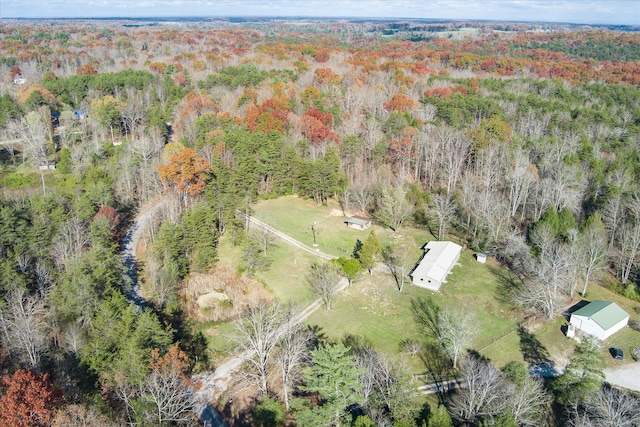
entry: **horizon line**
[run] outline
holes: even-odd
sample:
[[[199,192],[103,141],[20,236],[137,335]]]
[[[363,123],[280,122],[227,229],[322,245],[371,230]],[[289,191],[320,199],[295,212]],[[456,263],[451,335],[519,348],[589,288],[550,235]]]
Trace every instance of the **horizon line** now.
[[[42,21],[69,20],[123,20],[154,19],[214,19],[245,18],[257,18],[266,20],[287,18],[290,19],[301,19],[342,20],[397,20],[420,21],[443,22],[472,22],[505,23],[548,24],[580,25],[585,26],[620,27],[640,28],[640,24],[619,24],[593,23],[562,21],[543,21],[478,19],[479,18],[435,18],[391,16],[387,17],[365,16],[341,16],[331,15],[323,16],[301,15],[230,15],[169,15],[111,16],[78,16],[26,17],[20,16],[0,17],[0,21],[5,20]]]

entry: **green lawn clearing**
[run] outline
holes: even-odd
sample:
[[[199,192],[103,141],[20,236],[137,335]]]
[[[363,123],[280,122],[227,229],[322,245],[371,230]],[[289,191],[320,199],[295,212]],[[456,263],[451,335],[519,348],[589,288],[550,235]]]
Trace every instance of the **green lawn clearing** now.
[[[352,286],[341,293],[330,311],[320,309],[309,318],[308,323],[319,326],[328,338],[337,341],[349,334],[365,338],[377,349],[392,353],[398,352],[402,340],[420,340],[424,338],[415,325],[411,308],[411,299],[423,296],[432,296],[435,302],[442,307],[449,305],[466,307],[477,319],[479,332],[472,347],[494,360],[498,361],[521,360],[517,327],[522,318],[519,310],[513,310],[498,301],[500,266],[492,259],[486,264],[478,263],[473,256],[473,252],[465,250],[440,292],[434,292],[411,285],[408,278],[403,293],[399,292],[390,274],[383,268],[374,271],[373,276],[363,272]],[[344,223],[346,218],[337,204],[330,202],[328,206],[319,206],[312,201],[293,196],[289,196],[276,199],[261,201],[254,208],[256,217],[271,223],[281,231],[310,246],[314,243],[312,224],[316,232],[316,241],[323,252],[340,256],[350,256],[357,239],[364,241],[370,232],[348,228]],[[434,238],[427,230],[404,227],[394,234],[389,228],[373,224],[382,245],[402,241],[415,245],[416,253],[420,253],[420,247]],[[277,270],[282,269],[274,264],[269,272],[261,273],[259,277],[278,295],[277,289],[286,289],[288,285],[278,284],[279,279],[290,280],[279,275]],[[284,273],[291,276],[292,266],[288,262]],[[279,290],[280,295],[288,293]]]
[[[264,271],[257,272],[255,276],[280,302],[291,303],[297,305],[307,305],[312,302],[315,298],[306,280],[306,276],[309,270],[311,264],[315,261],[321,261],[320,259],[287,244],[280,240],[276,240],[274,247],[269,250],[269,257],[272,261],[270,267]]]
[[[367,340],[376,348],[387,353],[400,352],[400,343],[405,340],[420,340],[424,338],[415,325],[411,308],[411,299],[430,295],[439,306],[463,306],[477,319],[478,331],[472,347],[500,367],[513,360],[528,363],[547,361],[563,366],[577,343],[565,337],[562,327],[568,322],[560,316],[550,322],[540,321],[523,329],[518,328],[523,319],[522,311],[503,300],[503,284],[510,279],[510,273],[491,258],[484,264],[476,262],[473,251],[464,250],[459,261],[438,293],[413,286],[408,278],[402,293],[397,290],[395,282],[384,267],[374,270],[372,276],[363,271],[352,285],[339,295],[330,311],[321,308],[308,319],[308,324],[318,326],[329,340],[338,341],[351,334]],[[344,222],[346,218],[337,203],[331,201],[328,206],[318,205],[312,201],[294,196],[287,196],[276,199],[260,201],[254,208],[254,215],[308,246],[312,246],[315,237],[319,250],[337,256],[350,256],[357,240],[365,241],[370,232],[348,228]],[[304,306],[314,299],[305,278],[310,264],[316,259],[312,256],[277,240],[269,255],[273,262],[268,270],[256,273],[256,278],[281,301]],[[373,228],[383,245],[401,241],[414,244],[418,255],[421,246],[434,238],[427,230],[403,227],[394,234],[389,228],[374,224]],[[627,328],[603,343],[603,354],[607,354],[608,347],[617,346],[630,355],[631,348],[640,346],[640,333]],[[587,299],[602,299],[614,301],[631,314],[632,319],[639,317],[634,308],[638,304],[596,285],[591,285]],[[241,249],[232,247],[226,239],[221,239],[220,258],[226,257],[236,265],[241,265]],[[417,374],[423,369],[418,358],[409,362]],[[225,344],[217,338],[211,341],[212,348],[224,349]]]
[[[309,318],[308,323],[319,326],[328,338],[338,341],[348,334],[356,335],[367,339],[377,349],[391,353],[398,352],[402,340],[421,340],[425,338],[415,325],[411,305],[412,298],[431,296],[439,306],[464,306],[477,318],[478,334],[473,344],[474,348],[493,360],[504,354],[503,349],[512,355],[503,360],[519,360],[519,345],[510,344],[508,349],[497,343],[509,342],[516,330],[520,318],[517,312],[505,309],[496,301],[495,296],[498,281],[489,265],[477,263],[470,252],[466,250],[439,293],[433,292],[407,283],[402,293],[398,292],[392,277],[383,270],[376,270],[371,277],[366,273],[360,276],[352,286],[341,293],[330,311],[320,309]],[[414,367],[417,374],[423,367],[417,362]]]
[[[306,305],[315,299],[305,279],[307,273],[312,262],[320,259],[287,244],[279,239],[275,239],[272,247],[268,250],[269,266],[266,270],[256,272],[254,278],[266,288],[281,302],[299,305]],[[240,246],[233,246],[230,237],[225,236],[220,240],[218,253],[220,261],[235,266],[241,271],[243,267],[242,250]]]
[[[315,241],[321,251],[331,255],[350,257],[352,253],[357,240],[364,242],[371,230],[359,230],[347,227],[345,223],[346,217],[336,202],[330,201],[328,206],[317,205],[314,201],[294,196],[286,196],[280,198],[261,201],[254,206],[254,216],[259,219],[265,221],[281,231],[308,246],[312,247],[314,243],[314,229],[315,231]],[[421,245],[435,238],[426,230],[404,227],[400,229],[398,234],[387,228],[374,223],[371,228],[375,231],[382,245],[389,244],[402,236],[413,239]]]
[[[215,366],[219,364],[234,353],[234,344],[230,337],[235,333],[236,329],[233,321],[225,322],[210,323],[212,322],[200,323],[197,330],[201,330],[207,339],[209,362],[211,366]]]

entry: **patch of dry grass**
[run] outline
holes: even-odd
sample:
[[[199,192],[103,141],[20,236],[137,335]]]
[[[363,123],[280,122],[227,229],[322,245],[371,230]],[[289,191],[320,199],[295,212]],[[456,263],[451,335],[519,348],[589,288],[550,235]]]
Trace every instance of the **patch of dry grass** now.
[[[181,291],[184,299],[187,313],[195,319],[201,322],[217,322],[233,319],[241,315],[250,306],[265,301],[271,301],[275,298],[257,282],[239,274],[226,265],[220,264],[211,272],[207,274],[193,274],[185,282]]]

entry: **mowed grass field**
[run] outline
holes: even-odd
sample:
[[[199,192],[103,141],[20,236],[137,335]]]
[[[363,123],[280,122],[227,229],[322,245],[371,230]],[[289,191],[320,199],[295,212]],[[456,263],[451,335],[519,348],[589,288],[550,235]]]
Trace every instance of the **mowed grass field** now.
[[[346,218],[337,202],[332,201],[326,206],[319,205],[311,200],[293,196],[285,196],[281,198],[261,201],[254,206],[254,217],[266,222],[302,243],[312,248],[314,241],[314,228],[317,247],[323,252],[332,255],[350,257],[352,253],[357,240],[364,242],[369,234],[370,230],[359,230],[347,227],[345,223]],[[427,229],[401,229],[399,235],[413,239],[419,246],[435,238]],[[371,228],[375,231],[382,245],[388,244],[398,239],[398,234],[394,234],[388,227],[380,226],[374,223]]]
[[[536,357],[546,358],[563,367],[577,342],[564,337],[563,328],[568,322],[560,316],[550,322],[540,321],[523,331],[518,328],[523,319],[522,311],[505,302],[501,294],[502,284],[510,273],[490,257],[485,265],[477,262],[472,251],[465,250],[439,293],[413,286],[407,277],[403,291],[399,292],[391,275],[382,264],[370,275],[363,271],[353,284],[338,296],[331,310],[320,309],[311,315],[307,323],[320,329],[329,340],[338,341],[349,335],[355,335],[368,341],[378,349],[390,353],[398,353],[403,340],[423,340],[426,332],[418,329],[413,318],[411,299],[431,296],[440,307],[461,306],[477,319],[478,331],[472,347],[500,367],[513,360],[531,362],[533,352]],[[331,203],[327,206],[319,206],[312,201],[292,196],[262,201],[254,207],[254,216],[268,222],[281,231],[308,245],[313,246],[313,224],[319,249],[327,254],[349,257],[357,240],[365,241],[370,232],[348,228],[344,223],[346,218],[337,204]],[[255,278],[281,302],[305,306],[315,299],[306,282],[306,275],[311,263],[319,259],[276,239],[269,256],[273,260],[268,270],[256,273]],[[403,227],[396,233],[374,223],[373,227],[383,245],[400,241],[414,243],[417,255],[421,246],[434,238],[428,230]],[[631,347],[640,347],[640,333],[627,328],[602,343],[602,352],[609,366],[620,364],[608,355],[608,347],[622,347],[626,354],[624,363],[629,363]],[[598,286],[591,285],[586,300],[602,299],[614,301],[630,313],[632,319],[639,317],[634,308],[640,305]],[[232,246],[226,237],[220,242],[219,257],[241,268],[241,248]],[[230,351],[224,337],[215,337],[209,343],[216,354]],[[215,335],[233,333],[230,325],[212,325],[208,332]],[[409,362],[417,374],[424,368],[416,357]]]
[[[386,352],[399,352],[402,340],[424,340],[425,331],[420,331],[415,324],[411,306],[412,299],[422,297],[432,297],[439,306],[463,306],[478,321],[478,334],[472,346],[493,359],[497,356],[510,360],[518,360],[519,341],[510,346],[507,356],[499,343],[513,334],[522,318],[520,311],[507,308],[496,299],[500,278],[496,273],[500,268],[492,259],[486,264],[477,263],[473,252],[465,250],[440,291],[434,292],[412,285],[407,277],[403,291],[399,292],[393,278],[382,265],[371,274],[363,271],[353,284],[339,295],[331,310],[319,309],[308,319],[308,323],[319,327],[329,339],[337,341],[348,335],[356,335],[369,341],[377,348]],[[311,201],[292,196],[272,200],[262,201],[255,206],[254,215],[258,218],[268,221],[281,231],[310,246],[314,243],[311,226],[315,221],[316,241],[323,252],[340,256],[350,256],[357,240],[365,241],[370,232],[348,228],[344,223],[346,218],[337,205],[320,206]],[[428,230],[404,227],[395,233],[374,223],[373,227],[383,246],[394,242],[403,241],[415,245],[417,262],[421,246],[434,238]],[[301,283],[307,287],[303,273]]]
[[[520,319],[517,311],[503,310],[494,300],[493,295],[497,282],[491,270],[485,265],[478,263],[467,250],[439,292],[434,292],[406,283],[403,292],[399,292],[391,275],[379,267],[370,277],[367,273],[362,274],[354,284],[341,293],[330,311],[322,309],[315,312],[308,320],[309,324],[321,327],[326,336],[337,341],[350,334],[362,337],[384,352],[399,352],[401,343],[405,340],[425,340],[427,332],[419,329],[414,320],[411,301],[416,298],[431,297],[441,307],[453,306],[464,307],[476,320],[479,333],[471,346],[493,360],[499,355],[503,357],[505,348],[501,346],[491,346],[516,330]],[[518,344],[509,346],[507,361],[519,359]]]

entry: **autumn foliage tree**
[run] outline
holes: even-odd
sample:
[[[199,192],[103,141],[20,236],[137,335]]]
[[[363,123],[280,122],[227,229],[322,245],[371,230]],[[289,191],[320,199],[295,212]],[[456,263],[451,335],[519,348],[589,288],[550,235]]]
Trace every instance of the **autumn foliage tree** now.
[[[204,191],[208,174],[212,169],[210,164],[203,158],[196,156],[195,150],[189,148],[185,148],[170,157],[168,165],[161,165],[157,167],[161,178],[166,184],[172,187],[179,192],[184,193],[186,202],[186,195],[195,196],[200,194]]]
[[[98,72],[94,65],[90,64],[86,64],[84,65],[76,68],[76,74],[79,75],[94,75],[98,73]]]
[[[49,374],[38,374],[30,370],[17,370],[12,376],[6,376],[1,380],[6,389],[0,400],[0,424],[7,427],[21,427],[48,426],[54,418],[58,409],[64,402],[64,397],[61,390],[50,381]]]
[[[283,132],[285,128],[289,123],[288,114],[288,109],[276,100],[274,99],[269,99],[258,107],[253,106],[251,105],[246,108],[245,120],[247,129],[253,131],[257,130],[263,133],[268,133],[271,131],[275,130],[279,132]]]
[[[314,107],[310,107],[301,118],[299,122],[299,126],[302,132],[308,141],[316,144],[327,141],[339,142],[339,138],[329,127],[333,122],[333,118],[331,114],[322,112]]]
[[[403,94],[394,94],[391,101],[384,103],[384,108],[389,111],[392,111],[404,113],[412,110],[418,105],[415,101]]]
[[[11,80],[12,80],[22,75],[22,71],[19,66],[14,66],[10,69],[9,74],[9,76]]]
[[[315,78],[316,82],[320,85],[339,84],[341,81],[340,75],[336,73],[330,68],[319,68],[315,70]]]
[[[475,151],[486,147],[495,142],[506,144],[510,144],[512,140],[512,132],[509,124],[498,117],[495,114],[488,119],[484,118],[477,127],[468,131],[466,135],[470,138],[472,145],[472,149]]]
[[[106,219],[108,221],[110,230],[113,232],[115,232],[120,222],[120,218],[118,214],[113,207],[109,206],[101,206],[100,208],[94,217],[94,221],[95,220],[102,218]]]

